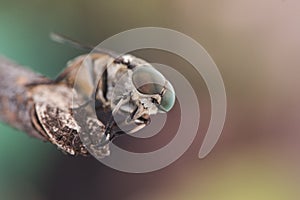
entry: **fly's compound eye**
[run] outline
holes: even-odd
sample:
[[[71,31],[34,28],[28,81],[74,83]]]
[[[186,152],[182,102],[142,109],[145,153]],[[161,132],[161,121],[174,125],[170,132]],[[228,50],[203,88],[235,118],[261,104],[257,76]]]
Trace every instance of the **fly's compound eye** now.
[[[133,83],[136,88],[140,93],[149,95],[158,94],[162,91],[163,88],[165,83],[165,79],[163,75],[157,71],[157,70],[150,66],[140,66],[134,71],[132,75],[132,79]]]
[[[152,95],[159,94],[161,97],[161,101],[158,107],[162,112],[168,112],[173,106],[175,102],[175,94],[174,89],[171,84],[167,81],[166,80],[164,76],[154,68],[150,66],[141,66],[137,68],[136,69],[132,75],[132,80],[134,85],[139,92],[146,95]]]
[[[162,94],[161,95],[161,102],[159,108],[161,111],[166,112],[170,111],[173,106],[174,106],[175,100],[175,93],[174,89],[170,83],[168,82],[165,87]]]

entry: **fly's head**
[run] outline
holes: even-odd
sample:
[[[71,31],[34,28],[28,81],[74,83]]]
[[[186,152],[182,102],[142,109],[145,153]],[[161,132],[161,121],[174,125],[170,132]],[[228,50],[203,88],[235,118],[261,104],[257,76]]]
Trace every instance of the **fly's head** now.
[[[175,102],[175,92],[173,87],[170,83],[162,74],[149,64],[137,66],[123,75],[123,76],[119,81],[114,90],[114,93],[112,101],[113,114],[116,120],[117,113],[123,113],[124,118],[118,121],[123,121],[122,126],[126,125],[127,129],[126,133],[133,133],[144,127],[150,123],[150,116],[159,113],[165,113],[171,110]]]

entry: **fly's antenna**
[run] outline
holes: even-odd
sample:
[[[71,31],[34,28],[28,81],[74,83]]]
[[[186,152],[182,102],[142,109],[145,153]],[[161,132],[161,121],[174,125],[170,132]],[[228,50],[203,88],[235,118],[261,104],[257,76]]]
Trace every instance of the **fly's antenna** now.
[[[64,35],[52,32],[50,34],[50,38],[54,41],[58,43],[65,44],[74,47],[78,49],[89,50],[87,51],[92,51],[92,50],[96,52],[106,54],[111,56],[115,58],[118,58],[120,55],[112,51],[108,50],[93,46],[94,45],[84,44],[78,41]]]

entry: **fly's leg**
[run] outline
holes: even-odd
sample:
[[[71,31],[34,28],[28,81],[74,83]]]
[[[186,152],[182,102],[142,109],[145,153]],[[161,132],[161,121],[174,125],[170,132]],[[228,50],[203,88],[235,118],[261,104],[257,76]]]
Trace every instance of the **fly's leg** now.
[[[112,130],[114,125],[115,125],[115,123],[113,119],[113,117],[111,117],[111,118],[107,124],[106,129],[104,134],[104,138],[103,136],[100,141],[99,146],[102,147],[109,143],[111,141],[112,141],[113,138],[115,138],[115,134],[112,134]]]
[[[121,131],[114,131],[113,133],[113,128],[116,124],[116,122],[114,120],[114,115],[117,113],[121,106],[128,102],[130,98],[128,96],[124,96],[118,103],[115,107],[112,112],[112,115],[109,120],[106,126],[105,135],[107,137],[102,137],[102,138],[99,145],[100,147],[105,145],[109,143],[111,141],[118,136],[122,135],[120,134],[116,134]]]

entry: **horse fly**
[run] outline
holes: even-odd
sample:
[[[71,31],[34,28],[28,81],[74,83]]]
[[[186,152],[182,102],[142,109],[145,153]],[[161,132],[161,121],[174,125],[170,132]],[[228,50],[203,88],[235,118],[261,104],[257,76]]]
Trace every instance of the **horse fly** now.
[[[88,149],[90,153],[97,157],[103,157],[109,155],[109,142],[121,134],[131,134],[136,132],[150,123],[150,116],[162,112],[169,112],[175,103],[175,95],[174,88],[166,78],[150,64],[143,60],[130,55],[119,55],[113,52],[80,44],[76,41],[57,34],[52,34],[52,39],[61,43],[67,43],[82,48],[93,50],[90,54],[80,56],[67,63],[68,67],[56,78],[55,83],[60,84],[64,84],[74,88],[74,93],[73,100],[78,107],[73,107],[75,120],[81,129],[77,129],[84,146]],[[80,123],[81,120],[85,120],[85,124],[89,126],[84,129]],[[68,153],[74,154],[73,151],[67,150]],[[40,115],[38,110],[37,115]],[[46,130],[49,136],[49,131]],[[87,115],[82,113],[89,113]]]

